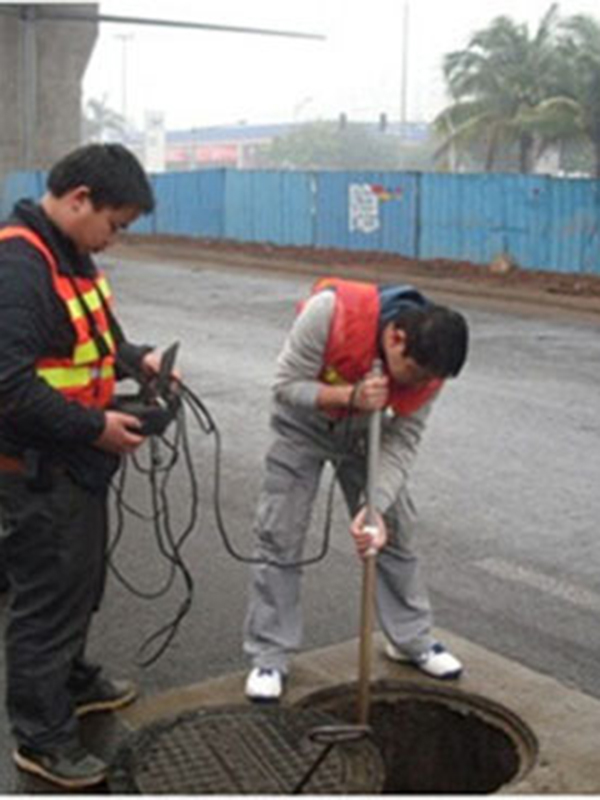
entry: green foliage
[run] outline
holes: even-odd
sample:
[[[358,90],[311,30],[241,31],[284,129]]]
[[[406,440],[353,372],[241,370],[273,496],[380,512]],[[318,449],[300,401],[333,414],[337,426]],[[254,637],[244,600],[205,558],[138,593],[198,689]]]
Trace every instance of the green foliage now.
[[[110,108],[107,103],[106,94],[99,100],[91,98],[86,104],[83,115],[82,132],[84,142],[98,142],[110,140],[120,140],[124,137],[126,130],[126,124],[123,116]]]
[[[397,137],[377,132],[359,124],[348,124],[341,130],[336,122],[318,122],[305,125],[290,133],[275,140],[261,155],[261,165],[274,168],[314,170],[330,169],[349,170],[380,170],[421,169],[431,167],[431,146],[401,146]]]
[[[584,139],[588,141],[594,154],[594,176],[600,179],[600,24],[598,20],[588,15],[575,15],[562,22],[559,51],[564,66],[560,75],[559,90],[557,105],[566,118],[561,120],[563,141],[570,142]]]
[[[498,17],[485,29],[475,33],[471,38],[466,49],[448,54],[444,60],[444,72],[448,88],[454,102],[437,117],[433,125],[443,142],[437,153],[438,158],[447,157],[452,151],[455,157],[473,153],[474,148],[483,151],[484,168],[491,171],[501,154],[517,149],[519,171],[530,172],[537,156],[546,144],[539,137],[533,121],[540,103],[551,97],[557,84],[559,69],[556,44],[557,6],[552,5],[532,36],[527,25],[517,23],[505,16]]]
[[[448,54],[444,61],[444,74],[453,102],[435,120],[435,129],[442,142],[436,153],[436,158],[462,162],[475,157],[488,171],[496,167],[503,154],[517,150],[519,171],[530,172],[538,157],[550,146],[556,147],[573,162],[576,147],[582,148],[586,155],[575,161],[587,164],[592,153],[594,176],[600,178],[600,22],[589,15],[575,15],[562,20],[558,18],[557,6],[553,5],[544,16],[535,34],[531,36],[526,25],[520,25],[506,17],[499,17],[487,28],[474,34],[465,50]]]

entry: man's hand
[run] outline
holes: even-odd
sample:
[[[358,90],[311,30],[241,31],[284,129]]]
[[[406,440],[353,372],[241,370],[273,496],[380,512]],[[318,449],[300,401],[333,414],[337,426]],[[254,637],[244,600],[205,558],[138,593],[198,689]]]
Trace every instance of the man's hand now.
[[[355,543],[358,554],[362,559],[381,550],[387,544],[387,531],[385,523],[382,516],[377,512],[375,512],[375,524],[372,529],[365,524],[366,520],[367,508],[362,508],[351,522],[350,531]]]
[[[356,384],[333,385],[321,383],[316,403],[318,408],[325,411],[341,409],[346,410],[350,409],[355,412],[367,413],[384,408],[387,404],[389,393],[389,380],[387,376],[369,375]]]
[[[146,439],[138,432],[141,427],[141,422],[137,417],[117,411],[105,411],[105,426],[103,432],[94,443],[97,448],[120,455],[134,452]]]
[[[387,376],[367,375],[361,383],[357,384],[353,402],[355,409],[366,412],[371,412],[384,408],[387,403],[389,392],[389,380]]]
[[[159,375],[163,354],[161,350],[152,350],[144,355],[141,362],[142,371],[150,377]],[[170,377],[175,381],[179,381],[181,376],[178,370],[174,369]]]
[[[154,376],[159,374],[162,357],[161,351],[157,350],[153,350],[146,353],[143,357],[141,363],[141,368],[145,375],[149,376]]]

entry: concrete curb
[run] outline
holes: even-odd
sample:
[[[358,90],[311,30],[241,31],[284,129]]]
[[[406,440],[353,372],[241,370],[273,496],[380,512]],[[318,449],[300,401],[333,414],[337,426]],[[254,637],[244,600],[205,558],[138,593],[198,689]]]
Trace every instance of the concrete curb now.
[[[538,740],[539,750],[536,762],[527,774],[500,790],[515,794],[593,794],[600,791],[600,764],[597,757],[597,738],[600,727],[600,701],[565,687],[551,677],[534,672],[517,663],[444,631],[438,631],[440,638],[465,662],[465,676],[451,685],[459,691],[480,696],[508,709],[530,727]],[[200,707],[246,702],[243,696],[244,673],[240,672],[143,699],[119,714],[121,721],[133,731],[162,718]],[[286,704],[297,703],[316,691],[356,681],[358,640],[351,641],[303,654],[295,659],[285,699]],[[375,647],[372,680],[392,680],[413,683],[417,686],[441,686],[439,682],[422,675],[412,667],[391,663],[382,656],[383,638],[379,633],[374,639]]]

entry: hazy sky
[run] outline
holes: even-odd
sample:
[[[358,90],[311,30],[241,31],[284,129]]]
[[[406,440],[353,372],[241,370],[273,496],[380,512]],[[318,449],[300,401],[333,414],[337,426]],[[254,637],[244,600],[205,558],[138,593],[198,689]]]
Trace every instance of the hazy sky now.
[[[85,98],[106,96],[110,106],[141,126],[145,110],[163,110],[168,129],[247,122],[251,124],[336,118],[343,111],[349,119],[376,120],[382,111],[396,121],[401,112],[403,18],[408,4],[409,34],[406,106],[408,120],[430,119],[445,103],[441,66],[443,54],[465,46],[470,35],[502,13],[535,28],[550,5],[549,0],[336,0],[215,0],[211,3],[176,0],[106,0],[99,5],[105,14],[150,17],[320,33],[327,37],[325,42],[224,33],[104,24],[83,84]],[[581,12],[600,16],[598,0],[565,0],[558,5],[562,16]]]

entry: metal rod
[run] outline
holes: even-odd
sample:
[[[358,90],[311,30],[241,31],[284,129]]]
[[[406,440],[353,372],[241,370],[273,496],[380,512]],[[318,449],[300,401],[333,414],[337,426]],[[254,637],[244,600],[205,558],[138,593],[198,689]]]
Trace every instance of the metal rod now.
[[[335,745],[335,741],[326,745],[321,752],[315,761],[310,767],[301,780],[290,793],[294,795],[300,794],[313,775],[328,755]]]
[[[77,10],[59,9],[46,6],[40,10],[40,17],[65,21],[91,23],[111,23],[154,26],[188,29],[204,30],[216,32],[224,32],[305,39],[312,40],[326,40],[325,35],[303,32],[258,28],[220,24],[215,24],[173,20],[103,14],[86,14]]]
[[[373,618],[373,605],[376,577],[376,549],[371,549],[363,559],[363,574],[361,604],[358,693],[358,725],[368,725],[370,701],[370,684]],[[367,463],[366,518],[365,530],[370,528],[373,536],[377,530],[377,520],[375,504],[375,494],[377,486],[381,431],[381,411],[373,411],[369,421],[368,455]],[[383,371],[381,361],[375,360],[371,374],[381,375]]]
[[[307,737],[312,742],[325,745],[314,762],[292,791],[293,795],[300,794],[306,785],[335,745],[342,745],[357,742],[371,735],[371,729],[367,726],[347,724],[343,725],[325,725],[319,726],[307,732]]]
[[[378,481],[378,469],[380,453],[381,425],[381,411],[374,411],[371,415],[369,422],[368,453],[367,458],[367,472],[366,505],[367,510],[366,519],[366,525],[372,527],[377,528],[377,521],[375,499]],[[382,362],[378,359],[374,362],[371,375],[381,376],[383,372]]]
[[[370,686],[373,610],[373,597],[375,582],[375,575],[376,559],[375,555],[369,554],[364,558],[363,573],[361,611],[361,622],[359,662],[358,697],[358,723],[362,725],[368,724],[370,703]]]

